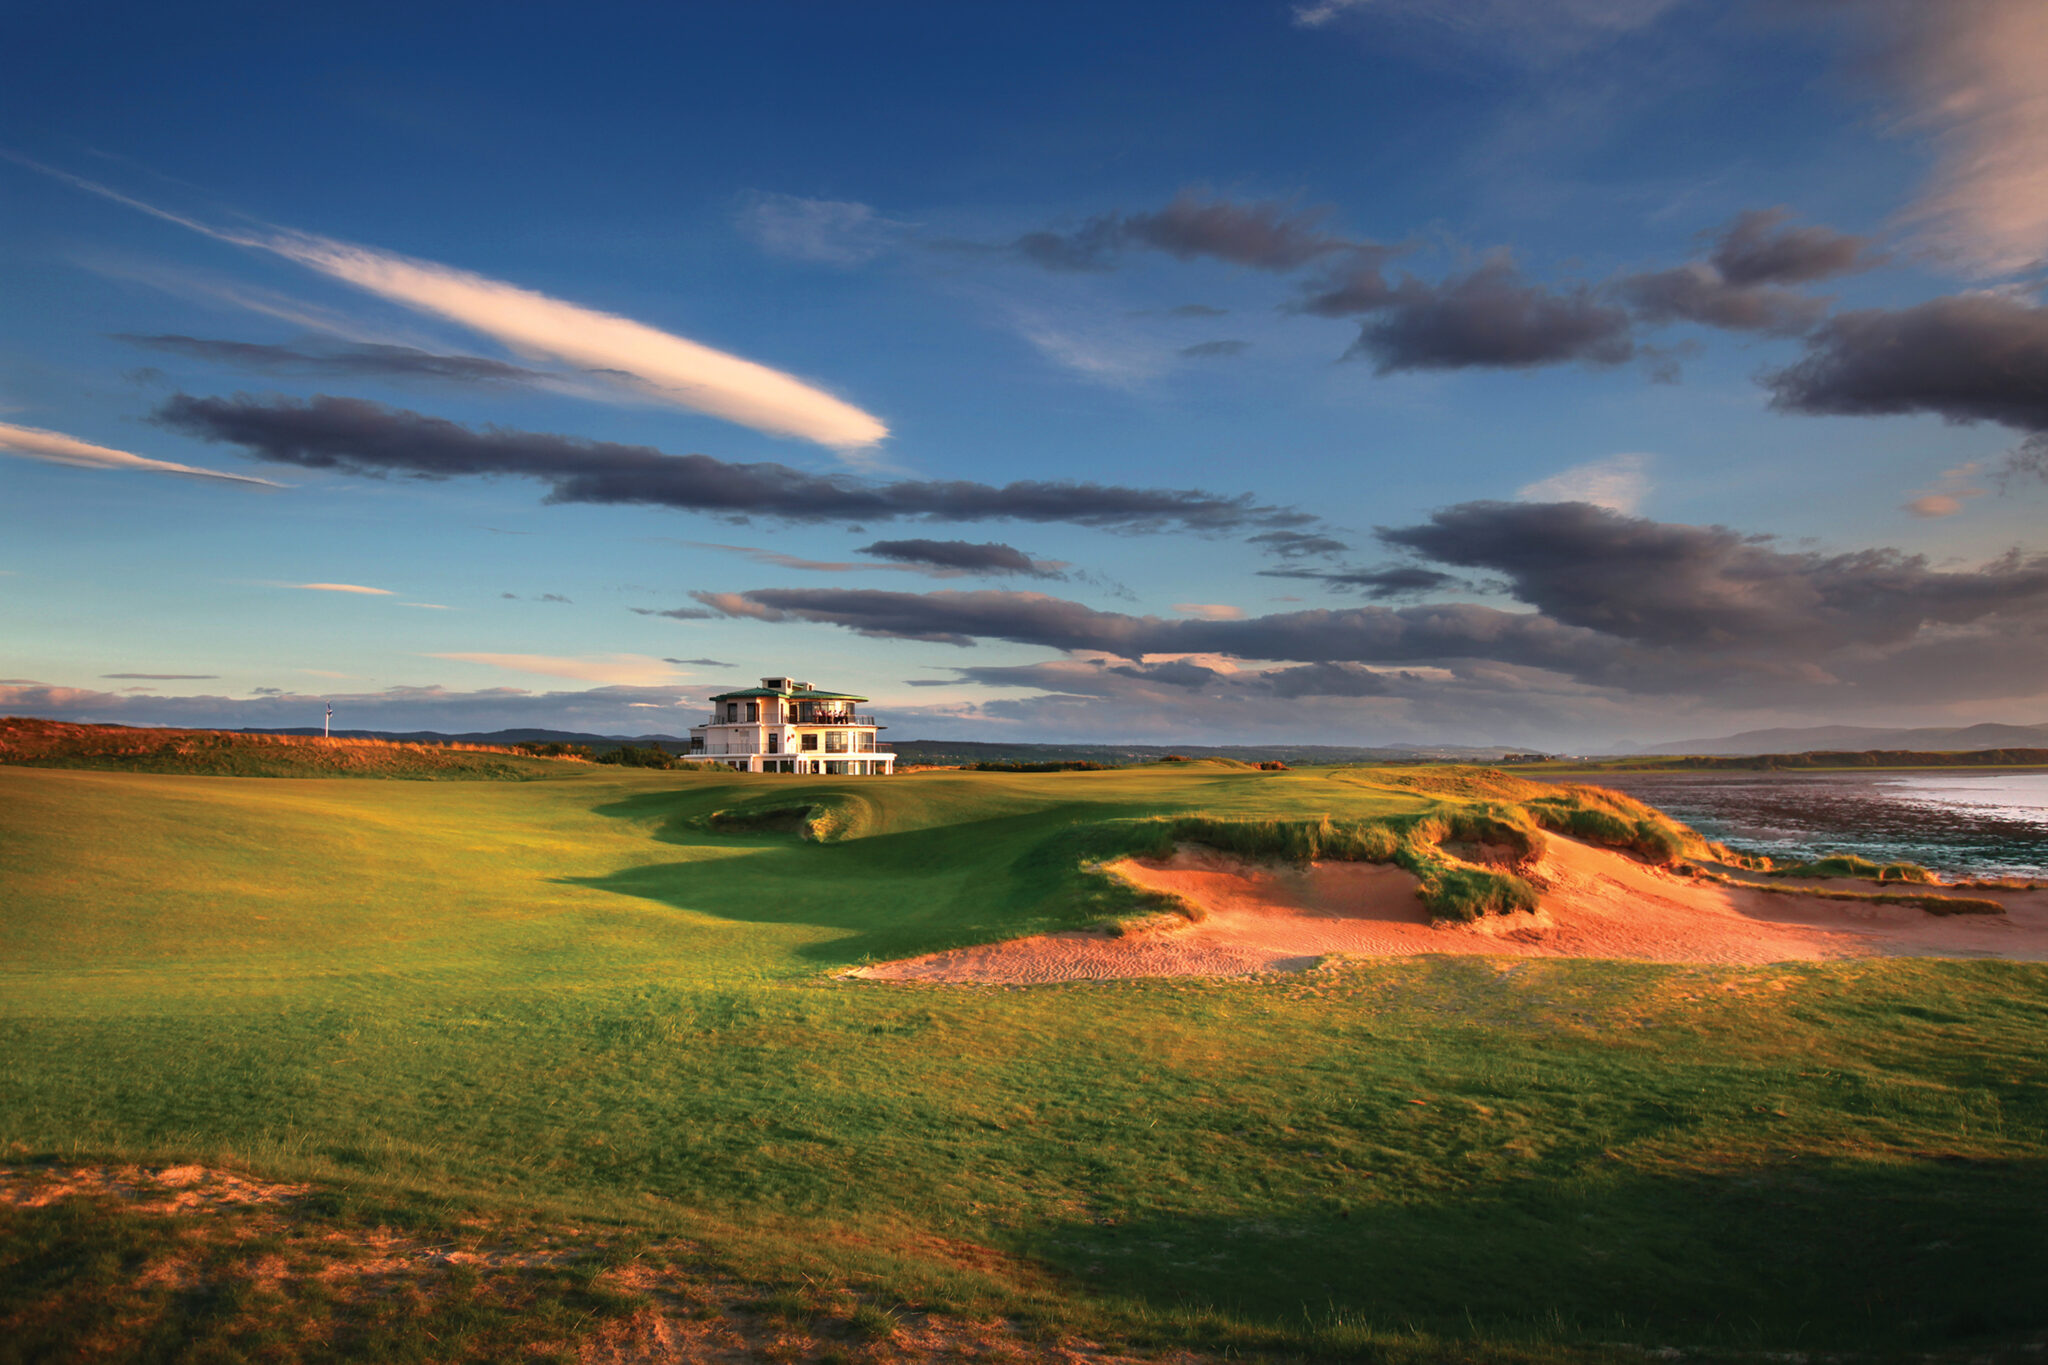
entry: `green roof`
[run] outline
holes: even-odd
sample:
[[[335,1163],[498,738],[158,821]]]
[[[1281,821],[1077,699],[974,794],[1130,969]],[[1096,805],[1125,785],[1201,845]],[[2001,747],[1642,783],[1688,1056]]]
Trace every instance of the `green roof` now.
[[[714,702],[758,698],[787,698],[792,700],[867,701],[866,697],[853,694],[841,694],[814,690],[783,692],[771,689],[754,688],[714,695],[708,699]]]

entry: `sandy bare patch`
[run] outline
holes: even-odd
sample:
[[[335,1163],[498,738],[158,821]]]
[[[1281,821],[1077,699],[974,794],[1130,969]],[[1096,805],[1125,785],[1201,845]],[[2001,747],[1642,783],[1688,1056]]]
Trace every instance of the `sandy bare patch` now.
[[[1167,860],[1123,860],[1114,869],[1137,885],[1182,896],[1208,911],[1201,923],[1165,920],[1121,937],[1093,930],[1054,933],[870,966],[849,975],[875,980],[1007,983],[1181,975],[1231,975],[1307,969],[1328,955],[1393,956],[1435,954],[1624,959],[1679,963],[1755,964],[1884,956],[1993,957],[2048,961],[2048,890],[1950,893],[2000,901],[2005,915],[1934,916],[1915,906],[1839,900],[1720,884],[1657,870],[1616,852],[1551,836],[1548,853],[1529,877],[1542,892],[1543,909],[1467,925],[1433,926],[1416,895],[1416,879],[1398,868],[1376,864],[1318,863],[1302,868],[1254,864],[1199,848],[1184,848]],[[1886,893],[1941,892],[1942,888],[1886,887]]]
[[[310,1186],[260,1181],[200,1165],[188,1164],[154,1169],[130,1165],[103,1165],[68,1167],[40,1166],[0,1166],[0,1202],[23,1207],[42,1207],[70,1196],[115,1196],[146,1212],[179,1213],[227,1207],[282,1204],[309,1193]]]

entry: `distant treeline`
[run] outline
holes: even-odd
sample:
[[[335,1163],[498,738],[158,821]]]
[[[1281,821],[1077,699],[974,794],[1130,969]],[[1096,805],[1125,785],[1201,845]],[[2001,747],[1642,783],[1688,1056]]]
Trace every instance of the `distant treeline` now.
[[[1662,769],[1747,770],[1981,766],[2048,766],[2048,750],[2028,747],[1954,751],[1865,750],[1861,751],[1810,751],[1793,754],[1774,754],[1743,756],[1682,756],[1659,759],[1641,766]],[[1638,766],[1632,762],[1621,766]]]
[[[997,772],[1033,773],[1076,771],[1098,771],[1107,770],[1119,766],[1086,760],[1069,760],[1028,763],[1018,762],[986,761],[965,765],[974,771]]]

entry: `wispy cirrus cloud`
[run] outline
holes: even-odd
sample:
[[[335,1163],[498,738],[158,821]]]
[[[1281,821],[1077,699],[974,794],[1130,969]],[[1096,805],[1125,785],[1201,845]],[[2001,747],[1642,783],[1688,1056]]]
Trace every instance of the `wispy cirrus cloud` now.
[[[361,585],[330,582],[310,582],[282,585],[293,589],[361,595],[388,596],[396,595],[391,590]]]
[[[743,196],[734,220],[742,233],[771,255],[844,267],[865,263],[889,248],[910,225],[887,218],[870,205],[854,201],[815,199],[774,192],[754,191]]]
[[[460,268],[294,230],[227,230],[157,207],[94,182],[10,153],[8,158],[81,189],[224,242],[269,252],[380,298],[486,335],[524,356],[545,358],[607,376],[624,391],[775,435],[810,440],[849,456],[888,437],[887,425],[852,404],[794,376],[623,316],[570,302]]]
[[[656,686],[674,679],[674,669],[666,660],[635,654],[617,654],[597,656],[555,656],[519,653],[473,652],[435,652],[424,657],[485,665],[518,674],[560,678],[625,686]]]
[[[2035,0],[1945,0],[1937,5],[1911,0],[1874,0],[1830,9],[1865,27],[1880,48],[1880,66],[1901,109],[1901,130],[1932,138],[1937,160],[1930,181],[1907,213],[1938,249],[1989,274],[2018,271],[2048,260],[2048,83],[2048,9]]]
[[[1632,513],[1638,510],[1650,491],[1649,456],[1641,453],[1622,453],[1574,466],[1547,478],[1530,483],[1517,490],[1516,496],[1520,501],[1546,503],[1573,502],[1590,504],[1617,512]]]
[[[64,434],[45,429],[0,423],[0,453],[78,468],[151,472],[270,488],[283,486],[269,480],[155,459],[112,448],[92,444]]]

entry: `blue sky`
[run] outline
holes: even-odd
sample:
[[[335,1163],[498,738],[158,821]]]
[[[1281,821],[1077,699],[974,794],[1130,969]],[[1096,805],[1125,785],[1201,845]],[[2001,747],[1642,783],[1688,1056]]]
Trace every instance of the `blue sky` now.
[[[142,724],[311,725],[326,698],[355,727],[681,732],[713,690],[782,671],[873,696],[899,736],[1505,743],[1582,749],[1787,722],[1929,723],[2048,719],[2048,565],[2039,533],[2048,427],[2048,117],[2035,75],[2048,60],[2048,15],[2027,0],[1759,5],[1680,0],[1359,0],[1315,5],[497,7],[61,6],[17,18],[24,61],[0,90],[0,710]]]

